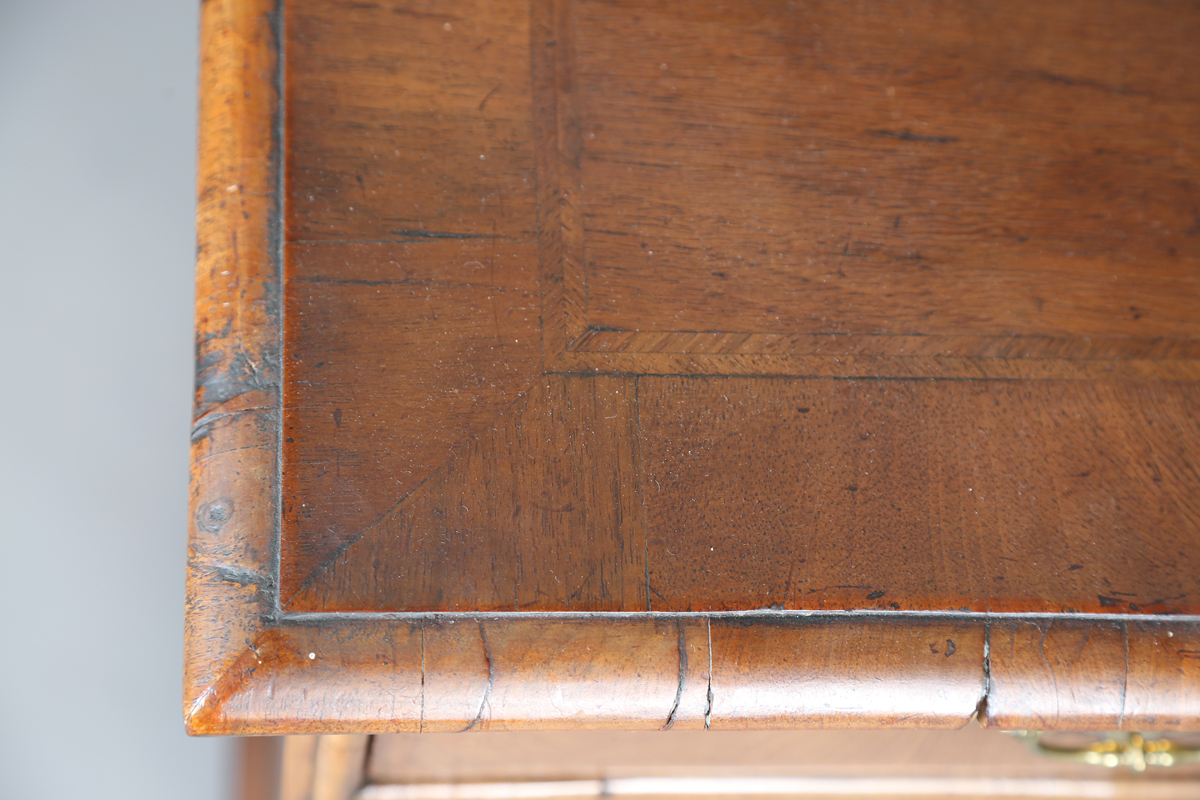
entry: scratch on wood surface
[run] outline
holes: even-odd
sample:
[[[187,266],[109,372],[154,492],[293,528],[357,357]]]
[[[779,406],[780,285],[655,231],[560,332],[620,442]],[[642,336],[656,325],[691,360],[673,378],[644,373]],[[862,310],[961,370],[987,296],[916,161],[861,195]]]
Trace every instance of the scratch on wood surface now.
[[[674,724],[685,685],[688,662],[686,650],[686,640],[684,623],[683,618],[676,619],[678,658],[678,676],[676,693],[673,704],[663,729],[670,729]]]
[[[479,635],[485,660],[488,668],[488,681],[481,699],[478,711],[474,719],[463,731],[472,730],[482,722],[485,709],[488,709],[488,705],[495,678],[494,667],[482,620],[478,622]]]

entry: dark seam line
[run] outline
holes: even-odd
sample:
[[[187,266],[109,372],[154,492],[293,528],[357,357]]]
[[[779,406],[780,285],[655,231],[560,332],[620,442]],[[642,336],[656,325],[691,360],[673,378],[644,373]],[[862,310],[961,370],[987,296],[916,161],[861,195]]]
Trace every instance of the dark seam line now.
[[[421,621],[420,627],[421,655],[421,691],[420,718],[418,732],[423,732],[424,728],[426,697],[426,660],[425,621]]]
[[[453,239],[457,240],[468,239],[497,239],[502,237],[496,234],[480,234],[440,231],[432,231],[420,229],[401,229],[388,232],[395,236],[403,238],[430,239]]]
[[[1124,620],[1120,627],[1123,635],[1124,653],[1124,670],[1122,678],[1121,697],[1121,706],[1117,727],[1118,731],[1123,729],[1126,706],[1129,673],[1130,669],[1129,658],[1129,637],[1128,622]]]
[[[508,243],[521,244],[536,244],[536,239],[515,236],[495,235],[413,235],[384,238],[321,239],[292,239],[284,242],[284,246],[295,245],[332,245],[416,243],[450,239],[456,240],[469,239],[483,239]]]
[[[984,620],[982,664],[982,679],[981,696],[975,710],[975,719],[981,726],[988,717],[988,700],[991,695],[992,689],[990,654],[991,650],[990,636],[991,632],[991,620]]]
[[[843,621],[858,619],[977,621],[1003,620],[1014,621],[1063,620],[1090,622],[1165,622],[1200,623],[1200,615],[1183,615],[1157,614],[1137,615],[1035,612],[900,611],[868,609],[853,611],[816,611],[773,609],[740,611],[629,611],[466,611],[360,612],[284,612],[279,622],[287,624],[296,624],[376,619],[397,621],[448,618],[467,620],[546,619],[570,620],[602,619],[625,620],[660,619],[708,619],[757,618],[765,622],[789,620]]]
[[[625,370],[596,369],[588,371],[549,370],[543,373],[573,377],[592,377],[603,376],[626,377],[685,378],[790,379],[799,380],[897,381],[992,382],[1025,383],[1039,381],[1095,381],[1097,376],[998,377],[979,376],[965,377],[927,376],[887,376],[839,375],[758,371],[754,372],[644,372]],[[1194,377],[1156,377],[1152,375],[1123,376],[1117,375],[1104,378],[1115,381],[1152,381],[1156,383],[1186,382],[1195,383]]]
[[[281,582],[282,566],[283,487],[284,396],[286,361],[284,354],[284,302],[286,233],[285,228],[286,176],[286,131],[285,0],[277,0],[273,23],[276,48],[276,70],[277,96],[274,122],[276,178],[273,228],[272,233],[276,240],[273,250],[273,258],[276,268],[276,323],[279,358],[279,382],[277,398],[278,415],[275,468],[275,516],[269,549],[271,561],[272,583],[270,589],[271,613],[277,620],[282,614]]]
[[[870,135],[895,139],[904,141],[942,144],[958,142],[960,137],[949,135],[927,135],[914,133],[909,130],[872,129],[866,132]]]
[[[734,354],[724,350],[633,350],[601,349],[591,350],[569,349],[570,354],[580,356],[626,356],[631,357],[652,355],[675,356],[681,359],[695,359],[702,356],[717,359],[766,359],[770,357],[777,359],[867,359],[881,361],[890,361],[926,359],[933,361],[1006,361],[1016,363],[1037,363],[1062,361],[1092,365],[1099,363],[1159,363],[1190,363],[1200,361],[1200,357],[1190,355],[1173,357],[1153,356],[1089,357],[1066,355],[954,355],[911,353],[868,354],[856,353],[764,353],[755,349]]]
[[[639,330],[597,325],[590,325],[587,332],[614,332],[654,336],[688,335],[755,336],[828,338],[832,340],[865,338],[882,339],[902,338],[923,341],[933,341],[949,339],[974,339],[999,342],[1020,342],[1031,340],[1110,342],[1180,343],[1200,343],[1200,338],[1194,337],[1155,336],[1143,337],[1117,336],[1054,336],[1038,334],[1018,334],[1014,335],[980,334],[873,333],[782,331],[784,332],[705,329]]]

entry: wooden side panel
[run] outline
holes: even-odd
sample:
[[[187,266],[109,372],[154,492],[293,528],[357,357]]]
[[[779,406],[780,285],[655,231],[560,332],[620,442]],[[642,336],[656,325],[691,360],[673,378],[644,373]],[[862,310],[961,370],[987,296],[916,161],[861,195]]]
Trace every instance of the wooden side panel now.
[[[990,685],[984,723],[992,728],[1045,730],[1196,730],[1200,724],[1200,629],[1194,622],[1101,621],[1067,620],[993,621],[990,632]]]
[[[266,0],[209,0],[202,7],[196,340],[197,378],[192,436],[184,691],[185,715],[207,701],[206,692],[261,628],[261,617],[274,609],[272,537],[276,527],[276,467],[279,415],[278,279],[273,232],[276,181],[273,121],[277,106],[274,2]]]
[[[636,480],[636,390],[633,378],[546,376],[452,457],[408,498],[315,576],[289,606],[300,611],[638,610],[646,608],[645,543],[642,502]]]
[[[532,383],[541,364],[531,81],[529,8],[526,2],[351,2],[347,0],[292,0],[286,13],[286,218],[288,290],[285,316],[287,363],[282,592],[285,604],[315,570],[364,533]]]
[[[1200,478],[1194,461],[1200,440],[1195,414],[1200,395],[1193,384],[1137,383],[785,380],[781,379],[641,378],[639,392],[652,606],[657,610],[728,610],[762,608],[1194,613],[1200,606],[1200,566],[1195,545],[1200,539]]]

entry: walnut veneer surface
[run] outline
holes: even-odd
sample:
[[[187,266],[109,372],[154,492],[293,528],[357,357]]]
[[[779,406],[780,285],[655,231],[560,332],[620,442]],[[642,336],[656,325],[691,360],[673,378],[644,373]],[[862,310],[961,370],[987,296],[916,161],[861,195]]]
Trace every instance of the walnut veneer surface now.
[[[1189,2],[869,2],[541,0],[210,0],[203,4],[197,347],[185,711],[193,733],[356,732],[506,728],[957,726],[974,716],[995,727],[1200,729],[1200,87],[1200,8]]]

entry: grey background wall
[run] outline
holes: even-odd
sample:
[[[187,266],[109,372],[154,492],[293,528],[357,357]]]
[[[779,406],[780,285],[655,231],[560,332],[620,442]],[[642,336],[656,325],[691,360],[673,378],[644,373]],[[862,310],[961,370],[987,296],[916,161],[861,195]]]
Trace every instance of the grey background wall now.
[[[198,0],[0,0],[0,579],[0,798],[214,799],[228,795],[229,741],[190,740],[182,733],[180,687],[188,430],[192,376],[193,222]]]

